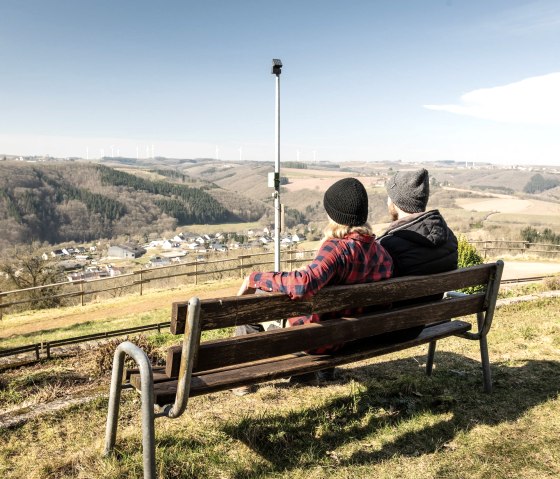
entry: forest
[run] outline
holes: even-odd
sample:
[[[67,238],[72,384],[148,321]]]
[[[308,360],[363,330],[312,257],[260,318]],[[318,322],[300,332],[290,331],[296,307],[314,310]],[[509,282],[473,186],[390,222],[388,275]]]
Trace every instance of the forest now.
[[[18,244],[36,242],[54,244],[72,241],[84,242],[96,239],[130,235],[145,235],[172,230],[179,226],[191,224],[216,224],[230,222],[257,221],[271,208],[259,201],[236,197],[214,184],[194,181],[183,174],[174,173],[170,170],[155,171],[152,178],[142,177],[106,166],[79,162],[36,163],[0,162],[0,230],[4,232],[0,238],[0,249]]]

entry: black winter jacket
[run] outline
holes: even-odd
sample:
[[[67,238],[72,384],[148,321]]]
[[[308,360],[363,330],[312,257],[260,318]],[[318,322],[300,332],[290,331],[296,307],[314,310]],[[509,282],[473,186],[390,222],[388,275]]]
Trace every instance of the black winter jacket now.
[[[394,276],[416,275],[431,274],[453,270],[457,268],[458,254],[458,246],[457,239],[437,209],[425,212],[413,214],[392,223],[384,234],[378,238],[379,243],[389,252],[393,260],[394,270]]]

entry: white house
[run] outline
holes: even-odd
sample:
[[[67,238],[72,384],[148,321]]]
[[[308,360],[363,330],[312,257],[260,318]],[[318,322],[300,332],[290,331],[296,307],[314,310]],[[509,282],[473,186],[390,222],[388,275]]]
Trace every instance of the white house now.
[[[161,245],[162,249],[170,249],[174,246],[173,245],[172,241],[168,240],[164,240]]]

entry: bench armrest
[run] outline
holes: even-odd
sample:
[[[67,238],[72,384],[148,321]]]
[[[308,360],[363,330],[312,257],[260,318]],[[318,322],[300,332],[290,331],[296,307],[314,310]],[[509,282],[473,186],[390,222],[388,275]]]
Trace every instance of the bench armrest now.
[[[189,396],[193,367],[200,343],[201,330],[200,317],[200,301],[198,297],[194,297],[189,300],[187,318],[183,341],[176,397],[173,405],[166,406],[162,414],[170,418],[176,418],[182,415],[186,408]]]
[[[480,340],[486,337],[490,329],[492,322],[497,300],[504,264],[502,260],[498,260],[496,263],[496,268],[490,279],[486,289],[485,307],[485,311],[477,313],[477,321],[478,331],[475,333],[467,332],[463,334],[463,337],[474,340]],[[446,293],[446,297],[461,297],[464,293],[454,291]]]

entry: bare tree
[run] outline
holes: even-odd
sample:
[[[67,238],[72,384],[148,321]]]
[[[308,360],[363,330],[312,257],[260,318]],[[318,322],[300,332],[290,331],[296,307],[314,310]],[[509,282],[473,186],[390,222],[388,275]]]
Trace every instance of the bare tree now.
[[[65,277],[62,271],[54,260],[44,260],[34,252],[32,247],[16,250],[14,254],[11,258],[3,258],[0,262],[0,273],[4,274],[8,282],[17,289],[26,289],[41,286],[45,286],[64,281]],[[53,297],[58,291],[58,287],[49,287],[25,292],[26,296],[33,301],[30,302],[36,309],[54,307],[60,305],[60,298]]]

